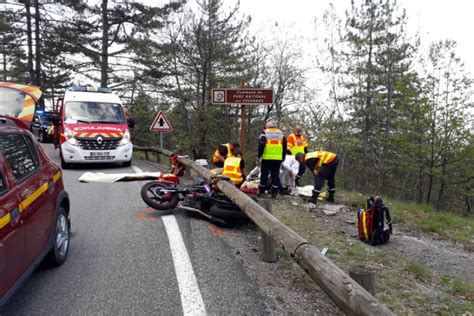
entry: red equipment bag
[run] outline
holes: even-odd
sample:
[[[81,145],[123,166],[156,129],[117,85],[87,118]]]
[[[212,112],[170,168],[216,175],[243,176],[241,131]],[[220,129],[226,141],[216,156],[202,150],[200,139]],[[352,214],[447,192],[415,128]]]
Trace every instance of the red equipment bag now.
[[[364,209],[360,209],[358,213],[358,231],[360,240],[363,241],[368,242],[372,240],[373,226],[373,217],[374,211],[373,209],[375,205],[373,197],[370,197],[367,201]]]

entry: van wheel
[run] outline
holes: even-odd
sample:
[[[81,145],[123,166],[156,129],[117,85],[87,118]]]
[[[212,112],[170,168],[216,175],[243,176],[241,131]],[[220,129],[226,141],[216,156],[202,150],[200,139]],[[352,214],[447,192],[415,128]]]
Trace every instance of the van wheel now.
[[[124,167],[130,167],[132,163],[132,160],[129,161],[125,162],[122,163],[123,168]]]
[[[70,226],[66,211],[61,207],[60,207],[53,226],[52,228],[53,232],[53,247],[45,259],[45,262],[48,266],[53,267],[60,266],[66,261],[68,254],[70,239]]]
[[[60,155],[61,167],[63,169],[69,169],[71,167],[70,163],[65,162],[64,158],[63,157],[62,151],[60,151]]]

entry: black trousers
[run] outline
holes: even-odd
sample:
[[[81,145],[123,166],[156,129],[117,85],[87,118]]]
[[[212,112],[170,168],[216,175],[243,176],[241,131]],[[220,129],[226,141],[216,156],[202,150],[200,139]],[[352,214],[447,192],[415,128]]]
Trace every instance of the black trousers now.
[[[214,165],[218,168],[223,168],[224,162],[218,161],[220,162],[213,162]]]
[[[279,175],[280,170],[281,160],[262,160],[261,165],[260,189],[260,190],[264,190],[267,184],[269,173],[271,177],[272,191],[273,192],[277,192],[281,186]]]
[[[337,156],[332,162],[326,165],[321,166],[318,172],[318,177],[317,175],[314,179],[314,191],[319,194],[324,184],[324,181],[327,180],[328,187],[328,191],[330,192],[334,192],[336,187],[335,184],[335,175],[339,160]]]

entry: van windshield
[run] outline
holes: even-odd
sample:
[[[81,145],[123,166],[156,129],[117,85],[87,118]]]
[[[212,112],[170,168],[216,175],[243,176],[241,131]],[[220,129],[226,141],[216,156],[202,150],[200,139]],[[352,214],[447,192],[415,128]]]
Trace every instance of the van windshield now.
[[[125,117],[120,104],[111,103],[89,102],[77,102],[75,101],[66,103],[65,108],[65,123],[96,123],[119,124],[125,124]]]

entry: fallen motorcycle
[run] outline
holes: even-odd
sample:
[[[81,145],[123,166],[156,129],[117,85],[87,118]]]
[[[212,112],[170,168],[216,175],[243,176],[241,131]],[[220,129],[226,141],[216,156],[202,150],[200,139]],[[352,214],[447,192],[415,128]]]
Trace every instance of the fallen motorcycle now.
[[[179,187],[176,182],[163,180],[149,182],[144,185],[141,190],[141,197],[146,204],[162,214],[170,214],[177,208],[183,209],[198,214],[216,224],[226,226],[235,226],[244,224],[248,222],[249,218],[241,211],[239,207],[218,190],[216,186],[217,181],[221,180],[230,181],[230,178],[220,175],[215,175],[208,184],[184,187]],[[179,204],[180,200],[183,203]]]

